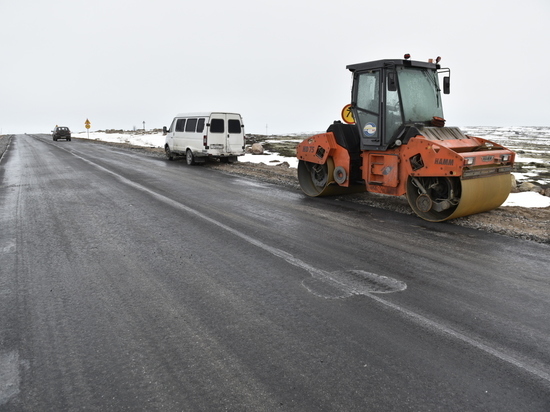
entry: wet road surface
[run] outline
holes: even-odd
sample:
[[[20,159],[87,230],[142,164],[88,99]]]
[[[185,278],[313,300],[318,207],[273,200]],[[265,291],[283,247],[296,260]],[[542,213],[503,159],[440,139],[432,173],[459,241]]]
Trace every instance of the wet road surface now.
[[[546,411],[550,410],[550,247],[441,223],[428,223],[417,218],[332,199],[309,199],[300,192],[86,141],[53,142],[49,136],[15,135],[0,165],[0,410],[13,411],[139,411]]]

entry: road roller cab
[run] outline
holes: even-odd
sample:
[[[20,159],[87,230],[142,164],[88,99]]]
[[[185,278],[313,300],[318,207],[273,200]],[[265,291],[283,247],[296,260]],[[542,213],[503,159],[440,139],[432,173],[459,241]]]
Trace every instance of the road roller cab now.
[[[434,62],[412,61],[407,57],[403,60],[382,60],[346,66],[353,74],[351,103],[343,109],[342,118],[347,124],[336,121],[325,133],[305,139],[297,148],[299,182],[303,191],[310,196],[321,196],[360,191],[367,191],[397,196],[406,195],[414,212],[427,221],[441,221],[493,209],[499,206],[506,200],[511,188],[510,174],[514,160],[514,153],[498,144],[478,137],[467,136],[457,127],[445,127],[439,77],[443,75],[443,92],[450,93],[450,70],[440,68],[439,58]]]

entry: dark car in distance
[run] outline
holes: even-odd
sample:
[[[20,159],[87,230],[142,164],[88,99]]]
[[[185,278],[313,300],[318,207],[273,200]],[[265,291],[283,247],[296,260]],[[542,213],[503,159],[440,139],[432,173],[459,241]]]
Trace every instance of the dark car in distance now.
[[[59,139],[66,139],[67,141],[71,141],[71,133],[68,127],[58,126],[56,126],[52,132],[53,140],[56,141]]]

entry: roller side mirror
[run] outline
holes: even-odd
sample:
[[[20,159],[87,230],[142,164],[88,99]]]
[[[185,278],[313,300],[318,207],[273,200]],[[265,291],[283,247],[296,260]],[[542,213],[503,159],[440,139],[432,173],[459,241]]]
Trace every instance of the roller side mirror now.
[[[443,79],[443,88],[444,94],[450,94],[450,78],[449,76],[445,76]]]

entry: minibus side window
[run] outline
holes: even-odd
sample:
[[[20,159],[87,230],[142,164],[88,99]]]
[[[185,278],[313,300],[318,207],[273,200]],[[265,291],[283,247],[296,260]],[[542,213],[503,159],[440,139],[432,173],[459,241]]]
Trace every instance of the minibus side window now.
[[[172,122],[168,131],[170,132],[174,132],[175,130],[175,126],[177,121],[175,118]]]
[[[213,119],[211,120],[210,131],[212,133],[223,133],[224,131],[224,119]]]
[[[235,119],[229,119],[228,122],[228,132],[231,134],[237,134],[241,133],[241,124],[239,120]]]
[[[185,120],[187,119],[177,119],[175,130],[177,132],[183,132],[185,128]]]
[[[187,132],[195,132],[196,125],[197,123],[197,119],[195,118],[191,118],[193,119],[188,119],[185,130]]]
[[[198,121],[197,126],[197,130],[195,130],[199,133],[202,133],[204,129],[205,122],[205,118],[199,118]]]

